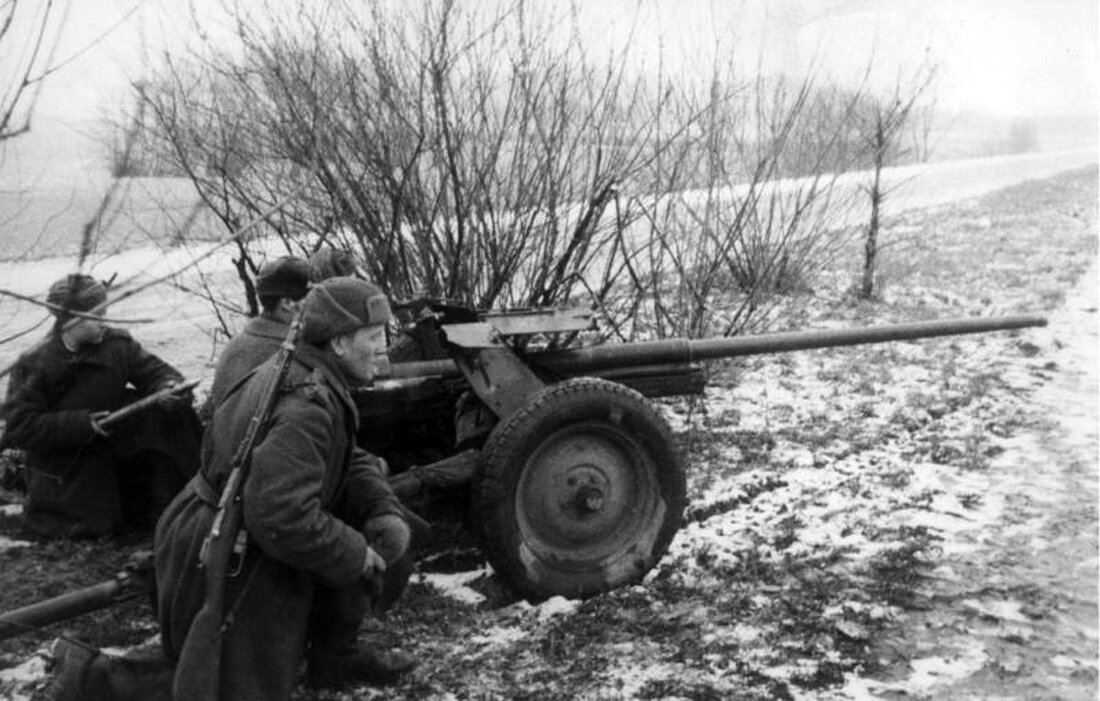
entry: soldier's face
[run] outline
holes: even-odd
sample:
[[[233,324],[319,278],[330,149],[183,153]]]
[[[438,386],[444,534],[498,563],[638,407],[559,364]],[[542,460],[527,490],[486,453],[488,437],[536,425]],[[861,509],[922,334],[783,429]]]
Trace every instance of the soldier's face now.
[[[77,346],[88,345],[95,345],[102,342],[106,326],[101,319],[105,310],[100,310],[93,315],[99,318],[78,318],[72,321],[71,325],[65,326],[65,333],[72,344]]]
[[[388,374],[389,364],[386,354],[386,339],[384,326],[379,325],[360,328],[354,333],[333,338],[331,344],[341,370],[353,380],[366,383],[381,375]]]

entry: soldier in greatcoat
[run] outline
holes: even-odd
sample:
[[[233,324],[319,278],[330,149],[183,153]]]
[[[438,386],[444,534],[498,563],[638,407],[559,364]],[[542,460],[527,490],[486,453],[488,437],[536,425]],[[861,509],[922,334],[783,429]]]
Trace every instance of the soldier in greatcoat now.
[[[310,262],[297,257],[285,256],[269,262],[260,268],[256,281],[256,291],[261,307],[261,315],[249,320],[241,331],[232,338],[220,354],[211,387],[207,404],[203,411],[206,420],[230,387],[274,354],[285,337],[289,324],[296,314],[309,289],[311,270]]]
[[[402,653],[357,647],[357,632],[378,584],[378,572],[404,555],[411,537],[399,502],[369,455],[355,445],[357,414],[348,387],[369,382],[386,364],[384,323],[391,317],[387,299],[374,285],[352,278],[332,278],[313,288],[305,299],[299,341],[265,434],[254,449],[242,496],[246,548],[238,571],[225,582],[226,626],[221,638],[220,699],[289,699],[303,655],[307,661],[307,682],[316,687],[334,687],[347,681],[386,682],[412,667],[413,659]],[[165,512],[157,527],[155,548],[158,607],[165,653],[182,670],[202,667],[179,659],[193,622],[204,601],[204,573],[196,565],[234,454],[259,406],[267,379],[278,371],[278,356],[265,362],[243,382],[232,387],[216,409],[204,439],[201,470]],[[191,683],[177,672],[177,688]]]
[[[145,349],[125,331],[107,326],[102,320],[107,288],[89,275],[72,274],[53,283],[46,298],[57,320],[45,340],[21,356],[12,369],[3,415],[6,423],[3,445],[27,451],[25,523],[33,532],[45,537],[81,538],[108,535],[129,528],[151,528],[158,514],[197,469],[200,428],[188,393],[166,397],[159,405],[106,432],[97,422],[109,413],[139,398],[183,381],[181,373]],[[97,310],[89,318],[73,315]]]
[[[263,310],[260,316],[251,319],[241,331],[231,339],[219,357],[207,402],[203,408],[204,420],[209,423],[214,409],[230,388],[243,380],[249,373],[275,354],[286,335],[290,323],[298,312],[311,284],[318,283],[330,278],[350,275],[355,269],[354,263],[348,254],[324,247],[308,260],[292,256],[284,256],[264,264],[260,269],[256,282],[256,290]],[[430,524],[406,508],[405,515],[413,529],[413,544],[409,554],[398,562],[390,562],[384,578],[384,592],[374,604],[380,613],[400,597],[414,569],[413,552],[430,537]],[[387,476],[389,471],[384,460],[374,455],[375,467]]]

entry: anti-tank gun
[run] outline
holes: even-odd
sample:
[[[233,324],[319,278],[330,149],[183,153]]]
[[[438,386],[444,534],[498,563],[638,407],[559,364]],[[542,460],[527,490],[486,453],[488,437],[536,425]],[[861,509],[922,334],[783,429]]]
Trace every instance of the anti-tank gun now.
[[[701,394],[706,386],[702,363],[718,359],[1044,326],[1047,320],[1037,316],[953,319],[836,330],[787,332],[705,339],[674,339],[559,349],[538,339],[574,338],[594,328],[596,316],[591,310],[539,310],[488,312],[421,301],[416,320],[393,346],[389,376],[356,391],[363,445],[388,459],[397,474],[391,480],[400,495],[411,498],[421,487],[452,492],[467,500],[469,518],[495,571],[518,592],[534,600],[556,595],[583,597],[639,580],[664,553],[681,524],[686,499],[685,468],[667,423],[649,400],[660,396]],[[434,466],[409,468],[444,458]]]

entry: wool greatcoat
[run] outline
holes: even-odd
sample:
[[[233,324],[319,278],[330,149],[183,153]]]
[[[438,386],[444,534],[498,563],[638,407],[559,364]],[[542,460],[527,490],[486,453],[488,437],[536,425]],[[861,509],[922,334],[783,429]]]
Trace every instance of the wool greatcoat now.
[[[249,540],[239,574],[227,579],[225,602],[233,618],[222,636],[220,699],[289,699],[306,644],[324,644],[310,625],[310,615],[331,592],[362,592],[360,585],[368,547],[362,531],[367,519],[386,514],[402,515],[400,504],[369,455],[354,443],[358,415],[344,379],[330,353],[300,342],[266,431],[252,452],[250,471],[242,487],[243,521]],[[210,528],[220,492],[228,476],[231,461],[261,400],[264,389],[277,369],[276,355],[228,390],[204,436],[201,471],[164,512],[155,532],[155,560],[162,642],[169,660],[177,661],[204,598],[204,571],[197,566],[202,542]]]
[[[288,324],[262,316],[249,320],[243,329],[231,339],[220,354],[209,394],[208,408],[204,412],[204,418],[208,418],[229,389],[262,363],[276,353],[287,334],[289,328]]]
[[[27,451],[27,500],[25,516],[28,527],[43,536],[77,538],[103,535],[118,531],[133,508],[150,506],[126,502],[155,499],[162,508],[194,473],[198,465],[199,425],[193,411],[168,413],[156,407],[113,429],[108,437],[99,436],[91,426],[90,413],[102,410],[112,411],[183,377],[172,367],[146,350],[125,331],[108,327],[100,344],[85,346],[74,353],[67,349],[55,331],[39,346],[20,357],[13,369],[3,413],[6,423],[3,445]],[[128,488],[130,481],[155,479],[157,494],[134,494]]]

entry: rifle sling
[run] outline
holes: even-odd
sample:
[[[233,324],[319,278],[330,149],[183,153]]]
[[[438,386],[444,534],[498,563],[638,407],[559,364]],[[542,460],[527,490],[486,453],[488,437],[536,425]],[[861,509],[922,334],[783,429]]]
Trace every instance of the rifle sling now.
[[[187,487],[202,503],[215,509],[217,508],[219,499],[219,494],[210,483],[201,471],[196,473],[193,479],[189,481]]]

